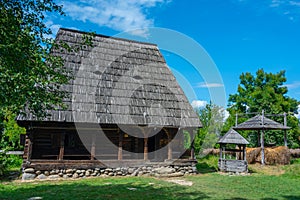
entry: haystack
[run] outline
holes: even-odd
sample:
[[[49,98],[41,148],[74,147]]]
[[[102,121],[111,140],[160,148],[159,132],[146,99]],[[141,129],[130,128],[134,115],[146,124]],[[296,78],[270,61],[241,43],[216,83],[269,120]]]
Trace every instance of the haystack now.
[[[291,156],[294,158],[300,158],[300,149],[290,149]]]
[[[257,148],[246,148],[246,159],[249,164],[253,164],[254,163],[259,162],[261,161],[257,158],[260,157],[261,149],[260,147]]]
[[[284,146],[278,146],[280,147],[269,148],[265,148],[265,164],[269,165],[280,164],[284,165],[285,164],[289,164],[290,162],[291,154],[288,148]],[[258,148],[248,148],[246,149],[247,157],[246,155],[248,163],[254,163],[258,162],[258,164],[261,160],[261,149],[260,147]]]

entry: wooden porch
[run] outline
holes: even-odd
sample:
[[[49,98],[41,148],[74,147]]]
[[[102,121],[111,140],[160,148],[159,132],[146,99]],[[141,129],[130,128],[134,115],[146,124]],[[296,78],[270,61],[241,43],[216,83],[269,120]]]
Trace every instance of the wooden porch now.
[[[174,139],[175,135],[178,134],[178,129],[170,128],[163,128],[156,134],[152,136],[142,138],[133,136],[121,130],[117,127],[107,127],[102,129],[102,134],[91,128],[78,130],[73,127],[67,127],[60,128],[54,127],[36,127],[29,130],[25,138],[24,161],[23,168],[33,167],[43,170],[59,168],[68,168],[80,166],[82,168],[94,168],[96,167],[103,168],[107,166],[137,166],[155,162],[160,162],[164,163],[170,161],[174,161],[180,157],[185,150],[183,148],[183,139]],[[194,150],[188,152],[183,157],[194,160]]]

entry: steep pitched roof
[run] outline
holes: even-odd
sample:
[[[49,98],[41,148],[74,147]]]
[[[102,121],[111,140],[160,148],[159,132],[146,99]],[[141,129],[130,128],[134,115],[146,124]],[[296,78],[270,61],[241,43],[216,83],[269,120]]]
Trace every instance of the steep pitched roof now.
[[[52,115],[43,121],[64,122],[72,122],[114,124],[146,125],[161,126],[184,127],[201,127],[201,123],[169,68],[167,66],[165,61],[158,48],[155,44],[145,43],[100,35],[95,35],[92,40],[94,46],[83,46],[80,51],[76,52],[56,51],[55,55],[61,56],[65,61],[65,67],[69,69],[74,73],[75,77],[68,85],[63,86],[63,89],[70,93],[70,98],[64,100],[68,106],[67,110],[52,110],[48,112]],[[67,29],[60,29],[57,34],[56,41],[66,42],[71,45],[78,45],[86,33]],[[27,117],[19,116],[18,121],[33,121],[37,120],[28,113]]]
[[[281,124],[266,117],[264,117],[261,115],[257,115],[253,117],[233,128],[236,130],[263,130],[261,129],[270,130],[281,130],[290,129],[290,127],[284,126]]]
[[[237,132],[235,130],[231,129],[223,136],[223,137],[219,139],[218,143],[225,144],[249,144],[249,142]]]

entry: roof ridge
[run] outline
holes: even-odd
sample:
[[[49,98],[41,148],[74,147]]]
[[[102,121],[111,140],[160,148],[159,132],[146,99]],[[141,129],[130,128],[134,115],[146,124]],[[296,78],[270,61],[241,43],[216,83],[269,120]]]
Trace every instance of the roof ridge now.
[[[101,34],[95,33],[95,37],[96,36],[104,38],[107,38],[117,40],[129,42],[132,42],[140,44],[148,45],[157,47],[157,44],[152,43],[148,42],[142,42],[140,41],[127,39],[115,37]],[[90,32],[77,30],[73,29],[65,28],[59,28],[58,32],[59,34],[60,30],[72,32],[77,33],[84,34],[88,34],[92,32]]]

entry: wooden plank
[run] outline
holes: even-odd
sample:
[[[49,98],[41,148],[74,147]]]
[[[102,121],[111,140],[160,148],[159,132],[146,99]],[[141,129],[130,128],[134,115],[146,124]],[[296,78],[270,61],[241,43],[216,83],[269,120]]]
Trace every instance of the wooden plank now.
[[[27,138],[26,136],[27,146],[27,160],[28,162],[31,158],[32,152],[32,143],[33,137],[32,133],[28,133]]]
[[[144,160],[148,160],[148,137],[145,137],[144,140]]]
[[[96,135],[94,134],[92,135],[92,139],[91,154],[91,160],[95,160],[96,149],[96,145],[95,141],[96,139]]]
[[[119,130],[118,133],[119,131],[119,138],[118,153],[118,160],[122,160],[123,158],[123,154],[122,156],[123,150],[123,141],[124,133],[123,132]]]
[[[248,170],[248,166],[247,161],[241,160],[231,160],[219,159],[218,166],[221,171],[232,172],[247,172]]]
[[[264,165],[265,163],[264,162],[265,158],[264,151],[264,130],[262,130],[261,133],[261,164]]]
[[[59,160],[63,160],[64,154],[64,147],[65,133],[63,133],[59,136],[61,136],[60,141],[60,149],[58,158]]]
[[[5,152],[6,155],[23,155],[24,153],[24,151],[9,151]],[[0,153],[4,153],[4,151],[5,150],[0,150]]]

